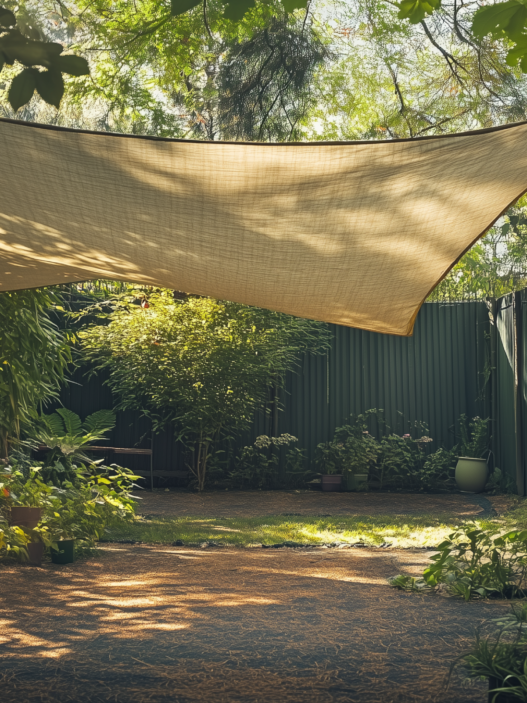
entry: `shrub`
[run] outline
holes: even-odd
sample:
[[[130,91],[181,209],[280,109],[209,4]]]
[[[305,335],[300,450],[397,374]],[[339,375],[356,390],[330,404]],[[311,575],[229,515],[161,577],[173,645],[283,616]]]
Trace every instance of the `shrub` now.
[[[298,440],[290,434],[283,434],[278,437],[269,437],[265,435],[258,436],[253,445],[243,447],[235,462],[235,469],[230,474],[231,481],[234,486],[241,488],[256,488],[260,489],[273,487],[277,479],[278,471],[278,456],[275,449],[281,447],[285,447]]]
[[[84,452],[89,450],[89,445],[96,441],[106,439],[105,434],[115,427],[115,413],[110,410],[99,410],[90,415],[82,422],[77,414],[65,408],[59,408],[54,414],[40,416],[33,427],[28,432],[30,439],[38,445],[44,445],[50,448],[40,471],[40,476],[45,483],[50,482],[54,485],[60,487],[69,482],[79,486],[77,466],[81,463],[90,464],[91,460]]]
[[[136,305],[133,298],[117,300],[106,325],[91,325],[80,333],[84,358],[96,371],[106,369],[109,373],[108,384],[118,399],[118,409],[139,409],[151,418],[156,432],[168,426],[173,427],[177,440],[185,446],[188,467],[195,477],[200,491],[205,485],[209,459],[224,441],[242,434],[250,429],[256,409],[262,408],[268,415],[270,392],[284,387],[286,372],[297,366],[304,352],[322,354],[328,349],[330,335],[326,326],[320,323],[230,302],[194,297],[175,301],[171,291],[153,291],[147,303],[142,293],[143,306]],[[247,455],[242,463],[258,462],[257,458]],[[277,395],[274,406],[279,406]]]
[[[406,590],[422,590],[438,588],[443,583],[450,595],[462,597],[466,600],[491,596],[511,599],[527,596],[527,530],[514,530],[500,536],[496,530],[483,530],[473,526],[468,526],[454,532],[442,543],[438,546],[438,553],[431,557],[432,564],[424,571],[422,580],[400,575],[389,580],[391,586]]]
[[[71,357],[69,334],[61,331],[51,319],[52,312],[60,307],[62,300],[58,294],[48,289],[34,289],[0,293],[0,383],[0,458],[7,458],[9,450],[19,437],[21,423],[32,420],[39,406],[51,399],[58,397],[60,386]]]
[[[22,560],[28,556],[23,546],[30,541],[42,541],[48,547],[58,540],[74,538],[80,547],[92,548],[110,523],[132,518],[134,511],[134,503],[130,492],[136,478],[130,471],[117,466],[104,467],[93,465],[75,467],[76,482],[65,481],[62,488],[44,482],[40,475],[42,466],[34,465],[30,468],[28,478],[14,466],[6,466],[0,469],[0,556],[14,556]],[[11,506],[27,506],[40,507],[43,512],[41,521],[35,529],[9,527],[7,521]]]

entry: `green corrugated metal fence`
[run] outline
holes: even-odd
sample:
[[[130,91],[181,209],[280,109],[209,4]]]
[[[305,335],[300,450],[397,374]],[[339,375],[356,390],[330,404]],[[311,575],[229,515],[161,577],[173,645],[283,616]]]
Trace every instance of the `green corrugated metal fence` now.
[[[333,343],[329,354],[322,358],[306,357],[297,373],[289,375],[286,394],[282,399],[285,407],[279,418],[278,432],[288,432],[299,438],[299,445],[307,448],[311,454],[317,443],[331,439],[334,429],[345,422],[348,417],[371,408],[383,409],[387,424],[398,434],[408,432],[408,423],[418,420],[426,422],[436,446],[451,446],[454,442],[453,425],[462,412],[470,416],[490,414],[490,385],[485,383],[484,370],[489,357],[489,318],[485,302],[467,302],[454,304],[426,303],[418,315],[413,337],[408,338],[385,335],[332,325]]]
[[[298,446],[306,447],[311,457],[317,443],[331,439],[335,427],[345,422],[351,413],[356,414],[371,408],[384,409],[386,422],[395,431],[403,435],[411,421],[426,421],[436,446],[451,446],[454,441],[452,427],[460,414],[489,416],[491,405],[491,382],[485,383],[485,368],[489,368],[490,342],[490,324],[486,303],[476,301],[457,303],[426,303],[418,315],[413,337],[407,338],[384,335],[332,325],[333,342],[331,349],[325,357],[306,356],[297,371],[289,374],[281,400],[283,408],[273,420],[265,419],[257,413],[251,436],[243,438],[243,443],[251,442],[258,434],[287,432],[299,438]],[[62,396],[63,404],[83,416],[97,409],[112,406],[111,395],[101,378],[86,379],[78,372]],[[149,422],[137,413],[118,413],[118,422],[109,443],[116,446],[150,447]],[[154,439],[154,470],[184,470],[182,455],[169,432]],[[150,461],[145,457],[127,457],[127,464],[134,469],[147,469]]]

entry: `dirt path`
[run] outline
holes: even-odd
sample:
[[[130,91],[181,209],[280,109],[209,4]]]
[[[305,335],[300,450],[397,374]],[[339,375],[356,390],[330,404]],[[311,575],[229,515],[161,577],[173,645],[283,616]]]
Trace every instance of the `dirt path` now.
[[[206,549],[105,545],[101,557],[63,567],[47,564],[40,568],[0,565],[0,657],[0,697],[4,703],[85,703],[158,701],[224,703],[236,702],[283,703],[367,702],[372,703],[484,703],[486,697],[483,683],[466,688],[457,677],[452,690],[445,692],[444,681],[450,662],[469,645],[475,626],[488,617],[495,617],[509,606],[501,603],[466,603],[440,597],[400,593],[387,587],[385,578],[399,572],[420,573],[429,556],[423,551],[340,550],[324,549],[306,550]]]
[[[499,512],[507,505],[507,497],[487,497],[453,494],[356,493],[348,492],[325,493],[318,491],[219,491],[197,494],[188,492],[138,491],[137,495],[141,498],[138,512],[161,517],[194,516],[207,517],[254,517],[270,515],[370,515],[391,515],[446,514],[465,519],[478,516],[493,504]]]

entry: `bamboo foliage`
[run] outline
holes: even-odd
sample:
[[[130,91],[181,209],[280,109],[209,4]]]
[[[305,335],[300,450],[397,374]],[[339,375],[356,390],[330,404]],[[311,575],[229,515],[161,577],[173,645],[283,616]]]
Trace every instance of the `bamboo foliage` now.
[[[50,317],[50,312],[59,305],[60,299],[57,294],[50,291],[37,289],[1,293],[0,298],[0,457],[7,458],[9,444],[19,436],[21,422],[30,420],[35,414],[39,405],[57,396],[67,365],[71,358],[68,334],[60,330]]]

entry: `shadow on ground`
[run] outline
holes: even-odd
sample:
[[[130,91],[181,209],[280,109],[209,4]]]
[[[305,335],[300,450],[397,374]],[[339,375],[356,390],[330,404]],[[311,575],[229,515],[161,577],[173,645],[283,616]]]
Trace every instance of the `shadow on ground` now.
[[[431,595],[409,595],[388,588],[385,578],[398,572],[419,573],[428,559],[425,551],[333,550],[272,550],[200,549],[111,545],[103,548],[101,557],[63,567],[46,563],[42,568],[0,565],[2,617],[0,632],[0,652],[3,662],[0,684],[2,701],[59,703],[108,701],[140,703],[144,701],[207,702],[253,701],[270,702],[402,702],[482,703],[486,700],[484,684],[466,684],[456,675],[449,691],[445,691],[445,678],[451,661],[469,645],[475,627],[488,617],[496,617],[508,606],[503,603],[466,603]]]

